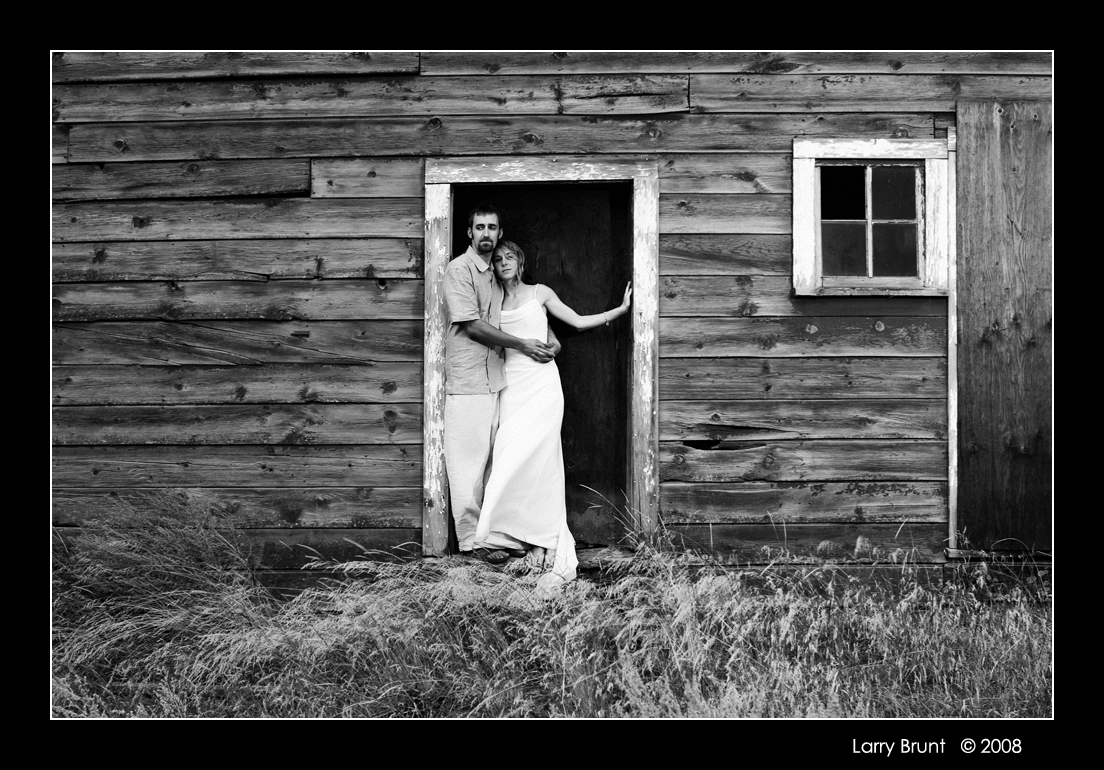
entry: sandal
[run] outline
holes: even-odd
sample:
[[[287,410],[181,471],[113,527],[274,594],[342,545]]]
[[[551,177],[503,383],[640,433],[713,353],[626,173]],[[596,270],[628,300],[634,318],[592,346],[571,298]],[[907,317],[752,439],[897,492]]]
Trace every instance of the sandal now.
[[[461,555],[466,557],[479,559],[489,564],[498,565],[505,563],[509,559],[509,555],[505,550],[477,547],[467,551],[461,551]]]

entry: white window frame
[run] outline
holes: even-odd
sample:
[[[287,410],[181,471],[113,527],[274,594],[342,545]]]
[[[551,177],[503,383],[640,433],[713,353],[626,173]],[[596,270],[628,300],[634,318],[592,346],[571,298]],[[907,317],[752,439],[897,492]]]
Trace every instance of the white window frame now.
[[[948,295],[951,242],[950,200],[953,193],[950,184],[950,154],[947,140],[889,139],[795,139],[793,145],[793,283],[795,294],[801,296],[913,295],[924,296],[944,296]],[[917,218],[922,222],[917,277],[824,277],[822,270],[820,240],[820,199],[818,162],[822,159],[850,159],[864,161],[923,160],[925,181],[923,200],[918,202]]]

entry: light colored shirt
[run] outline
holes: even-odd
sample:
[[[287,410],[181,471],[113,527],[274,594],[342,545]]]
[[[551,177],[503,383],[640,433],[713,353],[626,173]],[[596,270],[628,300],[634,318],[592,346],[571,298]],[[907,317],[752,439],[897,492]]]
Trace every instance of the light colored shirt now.
[[[446,337],[446,394],[465,394],[494,393],[505,387],[504,363],[504,350],[498,347],[489,347],[472,339],[460,325],[464,321],[482,320],[499,329],[503,294],[491,268],[469,244],[467,251],[450,262],[444,275],[443,290],[449,318],[449,325]]]

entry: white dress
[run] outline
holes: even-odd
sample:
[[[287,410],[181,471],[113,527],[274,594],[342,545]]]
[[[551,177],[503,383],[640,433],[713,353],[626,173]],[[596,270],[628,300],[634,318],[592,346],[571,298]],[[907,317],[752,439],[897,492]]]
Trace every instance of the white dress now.
[[[577,559],[574,540],[567,526],[564,469],[561,435],[564,401],[556,361],[540,364],[519,351],[506,349],[505,372],[507,385],[500,393],[500,421],[494,445],[490,475],[486,488],[475,539],[477,545],[495,548],[520,548],[527,544],[556,550],[554,565],[540,580],[545,585],[565,582],[576,578]],[[500,329],[519,338],[543,340],[547,339],[548,323],[545,309],[535,296],[536,290],[533,286],[533,296],[516,310],[502,310]]]

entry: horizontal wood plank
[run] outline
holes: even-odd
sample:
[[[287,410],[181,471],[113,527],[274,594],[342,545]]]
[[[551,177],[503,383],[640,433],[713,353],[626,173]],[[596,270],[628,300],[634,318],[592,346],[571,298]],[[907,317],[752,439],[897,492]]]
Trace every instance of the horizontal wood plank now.
[[[262,570],[303,568],[321,562],[408,561],[421,553],[422,528],[373,528],[351,529],[248,529],[240,531],[250,545],[250,558],[255,567]]]
[[[311,160],[311,195],[316,198],[341,197],[424,197],[424,174],[425,161],[421,158],[368,158],[340,159],[322,158]]]
[[[64,323],[53,326],[52,351],[54,365],[105,364],[186,365],[201,364],[330,363],[376,361],[421,361],[422,321],[409,319],[401,321],[285,321],[277,325],[264,321],[145,322]],[[833,356],[946,357],[946,320],[938,318],[813,318],[660,318],[660,353],[663,358],[709,358],[740,356],[771,359]]]
[[[670,482],[661,484],[661,502],[666,524],[720,524],[758,523],[778,526],[780,536],[784,525],[830,523],[947,522],[947,488],[944,482],[899,481],[895,482],[799,483],[768,483],[760,482],[713,484]]]
[[[118,163],[71,164],[52,170],[53,199],[61,201],[104,200],[139,198],[178,198],[265,195],[307,195],[310,191],[310,161],[303,159],[277,160],[192,161],[144,164]]]
[[[238,528],[276,527],[318,528],[421,527],[421,490],[419,486],[406,488],[332,487],[259,489],[221,488],[174,489],[173,493],[182,495],[196,505],[209,506],[218,513],[220,525]],[[75,488],[55,489],[51,500],[54,526],[80,526],[91,518],[109,516],[112,508],[129,498],[137,504],[148,498],[149,490],[122,487],[110,490]]]
[[[677,153],[682,152],[790,152],[795,136],[933,138],[934,126],[931,114],[903,113],[865,114],[809,114],[771,115],[671,114],[643,117],[558,116],[486,117],[414,117],[276,120],[188,121],[74,124],[69,131],[70,162],[96,162],[252,158],[414,156]]]
[[[948,475],[948,447],[946,441],[819,440],[801,441],[720,442],[709,449],[675,442],[660,443],[660,481],[710,482],[793,481],[811,482],[830,481],[893,481],[946,480]],[[891,496],[909,491],[890,486],[885,488],[886,494]]]
[[[53,289],[53,315],[56,322],[107,320],[143,320],[254,319],[283,320],[415,319],[422,317],[422,281],[394,279],[362,280],[351,279],[342,281],[254,281],[128,282],[109,284],[54,284]]]
[[[141,404],[323,403],[399,403],[422,401],[422,366],[414,362],[383,362],[368,364],[275,364],[264,366],[122,366],[92,366],[58,367],[53,368],[52,395],[55,406]]]
[[[707,156],[692,154],[677,154],[665,155],[659,162],[660,194],[688,193],[737,194],[788,194],[792,193],[791,157],[786,154],[712,154]]]
[[[734,195],[679,193],[659,196],[659,233],[665,234],[708,233],[756,233],[789,235],[792,231],[791,195],[758,195],[738,194]]]
[[[674,546],[709,557],[717,562],[730,565],[805,564],[840,562],[910,564],[941,563],[946,562],[947,528],[946,523],[927,523],[799,524],[783,526],[777,522],[768,524],[673,524],[666,527]]]
[[[230,280],[384,278],[422,278],[423,243],[421,239],[376,238],[368,239],[307,239],[160,241],[109,241],[54,244],[52,250],[52,277],[55,282],[76,282]]]
[[[751,275],[715,276],[668,276],[661,278],[659,289],[660,302],[659,307],[661,316],[802,316],[835,316],[875,314],[879,316],[946,316],[947,306],[946,299],[941,297],[873,297],[851,298],[794,296],[792,277]]]
[[[144,322],[104,322],[57,324],[52,328],[52,353],[54,365],[178,365],[232,364],[239,365],[330,363],[361,363],[373,361],[422,361],[423,322],[419,319],[395,321],[286,321],[276,324],[266,321]]]
[[[1050,52],[886,51],[869,52],[853,51],[782,51],[770,52],[736,51],[707,52],[651,51],[586,51],[580,52],[490,51],[429,51],[421,53],[421,71],[428,75],[482,75],[642,73],[705,73],[838,74],[842,73],[901,74],[967,74],[1043,75],[1052,73],[1054,55]]]
[[[953,112],[957,100],[963,98],[992,99],[1051,99],[1052,79],[1047,76],[964,75],[957,74],[942,75],[875,74],[815,75],[789,74],[783,77],[769,74],[723,75],[691,75],[690,80],[691,109],[701,112],[789,112],[798,110],[848,112],[880,112],[898,110],[944,112]]]
[[[200,487],[420,487],[422,479],[422,453],[420,445],[342,445],[336,446],[64,446],[51,449],[53,488],[76,487],[107,489],[129,487],[155,488]]]
[[[945,439],[947,434],[947,407],[945,399],[842,399],[836,400],[768,401],[661,401],[659,407],[659,439],[666,440],[748,441],[753,440],[833,438],[840,439]]]
[[[575,76],[556,78],[550,81],[545,77],[526,78],[532,90],[551,87],[555,95],[554,111],[558,114],[581,115],[652,114],[686,111],[689,106],[686,88],[687,80],[685,75],[642,74],[632,73],[627,75]],[[423,72],[422,78],[440,84],[439,88],[453,88],[452,83],[463,82],[463,89],[470,89],[471,96],[467,98],[467,105],[460,104],[456,114],[472,114],[471,104],[478,94],[486,94],[488,82],[514,85],[515,77],[490,80],[484,77],[464,78],[451,77],[434,79]],[[506,109],[509,104],[500,104],[501,109]],[[479,113],[487,113],[487,109],[479,109]]]
[[[767,234],[661,234],[659,240],[659,275],[791,275],[793,247],[791,235]]]
[[[669,400],[738,399],[789,400],[843,398],[941,398],[947,396],[947,358],[827,358],[662,358],[659,365],[659,388],[662,398]]]
[[[802,318],[697,318],[661,317],[659,327],[660,357],[716,357],[739,356],[764,357],[882,356],[927,357],[946,355],[946,318],[932,317],[917,318],[897,317],[832,317],[819,316]]]
[[[419,54],[415,52],[307,52],[273,51],[231,52],[136,51],[102,52],[53,52],[51,73],[53,83],[80,82],[116,82],[169,79],[194,79],[262,76],[399,74],[419,72]]]
[[[422,441],[422,404],[388,405],[307,404],[303,405],[173,406],[95,406],[55,407],[53,411],[53,438],[56,445],[155,444],[161,445],[278,444],[302,445],[371,443],[376,444],[416,444]]]
[[[330,528],[270,528],[227,530],[229,536],[240,542],[252,567],[259,570],[287,570],[308,568],[321,562],[406,561],[421,555],[421,528],[373,528],[352,529]],[[80,537],[90,530],[82,527],[56,527],[52,534],[61,540],[70,548],[80,548]]]
[[[412,198],[376,198],[355,200],[290,198],[237,198],[228,200],[138,201],[60,203],[53,206],[53,239],[58,242],[113,240],[189,240],[277,238],[358,238],[362,237],[421,238],[424,230],[422,200]]]
[[[479,77],[421,77],[354,77],[275,80],[238,79],[223,81],[187,81],[65,85],[56,85],[52,91],[54,120],[67,123],[202,120],[326,118],[457,115],[601,115],[687,112],[688,106],[686,75],[622,75],[591,77],[515,77],[490,79]]]
[[[660,193],[764,193],[787,194],[791,193],[790,156],[782,154],[713,154],[705,156],[685,154],[663,156],[659,165]],[[350,159],[317,159],[312,161],[312,197],[385,197],[420,196],[424,194],[425,175],[423,159],[354,158]],[[519,178],[528,181],[539,181],[539,175],[527,168],[519,171]],[[471,178],[456,181],[476,181]]]

